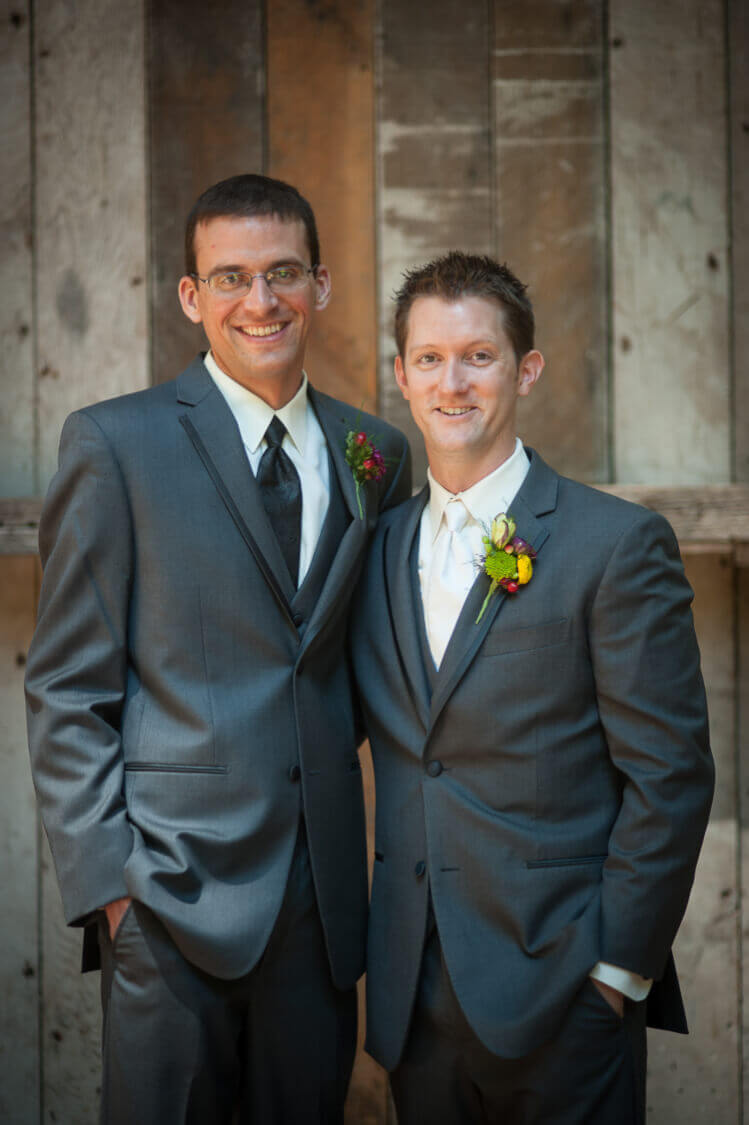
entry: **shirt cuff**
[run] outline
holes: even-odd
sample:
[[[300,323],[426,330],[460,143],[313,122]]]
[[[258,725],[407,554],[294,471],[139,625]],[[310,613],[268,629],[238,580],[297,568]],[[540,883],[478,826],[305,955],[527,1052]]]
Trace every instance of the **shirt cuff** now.
[[[633,1001],[642,1001],[648,996],[653,983],[652,979],[645,978],[634,972],[600,961],[590,971],[589,976],[616,989]]]

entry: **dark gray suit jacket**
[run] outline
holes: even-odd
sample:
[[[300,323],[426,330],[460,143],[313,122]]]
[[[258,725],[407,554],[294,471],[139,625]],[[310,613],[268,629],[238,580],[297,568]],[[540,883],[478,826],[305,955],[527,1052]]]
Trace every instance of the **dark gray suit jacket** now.
[[[41,522],[40,547],[44,569],[38,624],[28,659],[27,688],[29,736],[34,779],[58,875],[66,920],[79,925],[102,904],[129,894],[154,910],[187,958],[216,977],[235,978],[250,970],[263,952],[279,910],[303,809],[315,885],[334,979],[340,987],[349,987],[362,971],[366,914],[366,877],[363,805],[349,666],[343,644],[350,599],[379,510],[409,496],[410,464],[405,437],[388,425],[310,388],[310,399],[328,442],[331,468],[331,508],[316,556],[300,590],[294,590],[264,509],[232,414],[199,358],[174,381],[71,414],[62,433],[59,470],[51,485]],[[352,427],[374,433],[390,466],[384,481],[364,487],[364,519],[359,518],[352,475],[344,460],[345,435]]]
[[[520,1057],[551,1038],[590,969],[601,959],[656,980],[648,1013],[653,1024],[686,1030],[670,949],[688,897],[711,802],[713,779],[704,692],[690,608],[691,596],[672,531],[659,515],[560,477],[529,449],[532,468],[511,508],[518,531],[539,553],[531,582],[514,594],[496,593],[480,625],[474,624],[490,582],[482,572],[476,579],[430,691],[417,626],[422,608],[409,565],[427,490],[381,520],[356,599],[352,623],[354,663],[375,763],[377,801],[375,858],[368,944],[368,1050],[390,1070],[402,1052],[417,983],[429,888],[449,976],[466,1017],[481,1040],[497,1055]]]

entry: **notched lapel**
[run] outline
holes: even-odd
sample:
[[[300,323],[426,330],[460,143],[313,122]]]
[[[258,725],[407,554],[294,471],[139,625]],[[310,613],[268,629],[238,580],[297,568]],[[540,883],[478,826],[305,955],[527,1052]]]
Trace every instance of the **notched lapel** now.
[[[343,591],[347,591],[351,582],[356,578],[355,569],[363,555],[368,537],[377,522],[376,500],[369,489],[362,489],[362,518],[359,514],[353,477],[345,459],[345,440],[350,427],[342,415],[343,405],[309,386],[308,395],[325,437],[331,459],[351,520],[340,542],[303,639],[303,648],[307,648],[324,626],[337,605]]]
[[[420,719],[426,731],[429,721],[429,690],[419,639],[418,616],[423,611],[417,600],[418,592],[414,590],[411,574],[410,555],[414,540],[418,536],[421,517],[428,498],[428,486],[405,504],[401,510],[404,514],[389,526],[384,556],[385,585],[394,636],[406,675],[410,692]]]
[[[232,413],[201,362],[202,378],[194,363],[178,380],[178,399],[190,407],[178,417],[203,463],[271,588],[290,618],[291,614],[289,606],[295,592],[277,541],[269,522]]]

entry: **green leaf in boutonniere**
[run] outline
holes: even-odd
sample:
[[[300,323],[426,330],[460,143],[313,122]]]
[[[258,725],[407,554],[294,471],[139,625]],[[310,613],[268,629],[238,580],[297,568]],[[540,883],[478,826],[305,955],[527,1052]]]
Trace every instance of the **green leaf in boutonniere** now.
[[[484,571],[491,580],[490,587],[475,623],[480,622],[491,598],[499,586],[509,593],[516,593],[520,587],[530,582],[533,572],[533,561],[536,557],[536,551],[521,537],[515,535],[516,527],[515,521],[509,514],[501,513],[494,518],[489,533],[482,538],[486,553],[481,560]]]
[[[351,429],[347,435],[345,445],[345,459],[352,472],[355,485],[359,517],[363,519],[363,513],[360,492],[361,486],[370,480],[378,481],[386,474],[386,465],[381,453],[372,443],[367,434],[363,431],[356,432]]]

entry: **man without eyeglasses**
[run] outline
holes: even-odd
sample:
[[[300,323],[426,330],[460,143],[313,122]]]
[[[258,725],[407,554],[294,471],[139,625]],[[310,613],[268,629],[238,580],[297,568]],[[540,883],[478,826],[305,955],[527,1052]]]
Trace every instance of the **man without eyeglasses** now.
[[[212,186],[197,201],[186,226],[186,270],[178,291],[184,314],[204,327],[210,348],[171,382],[78,411],[67,420],[39,532],[44,574],[38,622],[27,668],[28,727],[34,777],[69,925],[85,926],[84,960],[102,967],[103,1035],[102,1122],[130,1125],[340,1122],[355,1049],[357,980],[363,966],[367,890],[362,792],[349,668],[343,644],[349,600],[378,513],[411,493],[406,439],[390,427],[314,390],[303,369],[311,323],[330,301],[330,276],[320,257],[314,214],[296,188],[260,175],[241,175]],[[388,471],[353,475],[345,453],[351,431],[376,439]]]
[[[389,1071],[400,1125],[483,1123],[541,1125],[633,1125],[644,1121],[646,1023],[677,1031],[687,1030],[671,949],[689,894],[714,787],[705,702],[686,580],[672,531],[662,517],[559,476],[515,435],[518,399],[531,394],[545,364],[534,343],[534,315],[524,287],[508,269],[487,258],[455,252],[409,273],[396,299],[396,378],[424,438],[430,466],[425,489],[380,520],[352,617],[354,663],[376,770],[376,838],[367,963],[368,1049]]]

